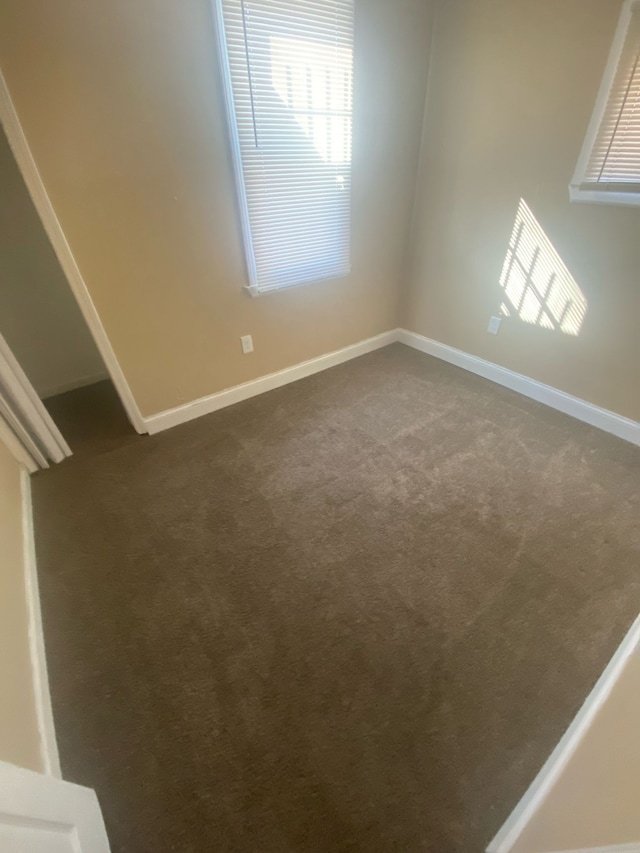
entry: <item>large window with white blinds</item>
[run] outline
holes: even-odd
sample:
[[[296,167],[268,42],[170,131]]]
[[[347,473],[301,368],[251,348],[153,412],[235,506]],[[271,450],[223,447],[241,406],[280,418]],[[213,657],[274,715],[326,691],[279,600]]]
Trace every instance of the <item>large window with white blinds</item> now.
[[[572,199],[578,201],[597,201],[611,203],[640,205],[640,0],[626,0],[623,9],[591,123],[570,189]]]
[[[253,294],[347,275],[350,270],[350,239],[353,60],[353,0],[215,0],[229,125],[247,263],[248,285]]]

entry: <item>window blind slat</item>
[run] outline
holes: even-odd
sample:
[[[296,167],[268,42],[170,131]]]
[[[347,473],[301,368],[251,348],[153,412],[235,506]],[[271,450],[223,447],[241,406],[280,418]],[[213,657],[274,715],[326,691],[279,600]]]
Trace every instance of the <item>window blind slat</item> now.
[[[585,173],[584,185],[603,185],[616,184],[633,186],[640,183],[640,4],[633,6],[628,29],[605,110]]]
[[[230,123],[251,288],[258,292],[348,274],[350,267],[351,152],[353,81],[353,0],[218,0],[218,20],[222,30]]]

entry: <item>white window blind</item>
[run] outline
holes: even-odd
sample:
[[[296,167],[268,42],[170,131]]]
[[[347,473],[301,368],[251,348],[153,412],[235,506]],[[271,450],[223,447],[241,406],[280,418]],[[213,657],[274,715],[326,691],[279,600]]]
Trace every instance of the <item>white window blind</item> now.
[[[254,293],[347,275],[350,268],[350,212],[353,64],[353,0],[216,0],[229,120],[250,287]]]
[[[626,0],[589,132],[572,186],[572,197],[579,198],[582,193],[587,199],[640,204],[640,1]]]

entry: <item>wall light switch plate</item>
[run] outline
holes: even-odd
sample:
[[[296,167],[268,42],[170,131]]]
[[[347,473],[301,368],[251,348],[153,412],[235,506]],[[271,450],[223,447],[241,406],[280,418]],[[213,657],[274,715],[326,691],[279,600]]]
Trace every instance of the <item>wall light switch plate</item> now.
[[[493,315],[490,319],[488,327],[488,332],[492,334],[497,335],[500,327],[501,322],[501,318]]]
[[[242,350],[244,354],[248,354],[254,351],[253,343],[251,335],[246,335],[241,337]]]

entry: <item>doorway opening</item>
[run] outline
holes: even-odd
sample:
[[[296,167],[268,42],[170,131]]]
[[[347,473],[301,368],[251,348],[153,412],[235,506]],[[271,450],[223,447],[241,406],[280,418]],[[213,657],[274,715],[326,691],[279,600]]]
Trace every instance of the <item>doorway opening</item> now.
[[[17,362],[74,454],[109,450],[139,438],[129,420],[98,349],[57,258],[31,197],[4,131],[0,130],[0,281],[0,333]]]

